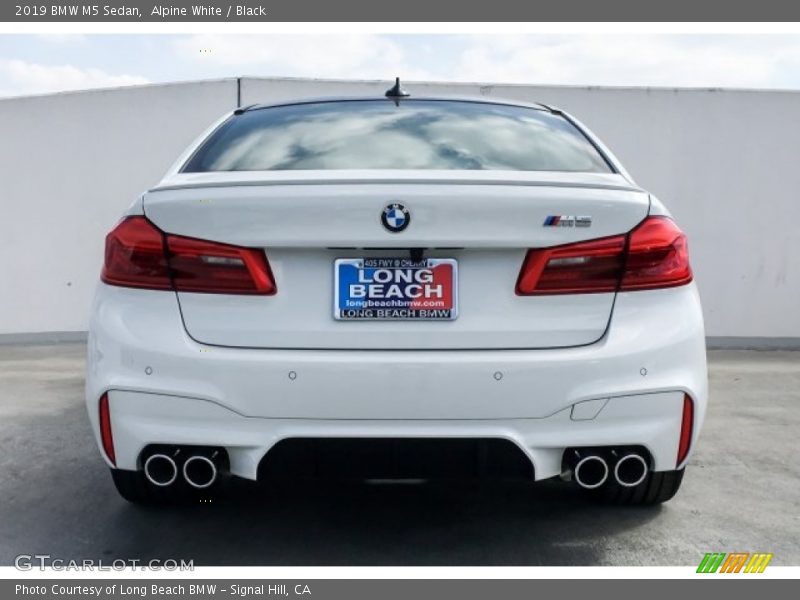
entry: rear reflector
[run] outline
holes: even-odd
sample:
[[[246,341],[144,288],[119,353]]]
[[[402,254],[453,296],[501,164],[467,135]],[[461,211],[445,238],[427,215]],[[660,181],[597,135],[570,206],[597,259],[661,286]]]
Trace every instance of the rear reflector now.
[[[119,286],[151,289],[206,293],[270,295],[277,291],[264,250],[237,246],[173,235],[165,234],[143,216],[133,216],[125,219],[107,236],[105,260],[101,278],[106,283]]]
[[[666,217],[654,216],[646,219],[627,235],[621,235],[547,248],[528,250],[516,287],[517,295],[534,295],[596,293],[663,288],[687,284],[693,279],[689,263],[686,237],[672,220]]]
[[[112,464],[116,465],[115,455],[110,416],[109,402],[107,394],[103,394],[100,399],[99,404],[99,421],[102,445],[106,455]]]
[[[678,448],[676,467],[679,467],[684,461],[688,455],[692,438],[694,417],[693,402],[689,395],[685,393],[682,412],[681,429]]]

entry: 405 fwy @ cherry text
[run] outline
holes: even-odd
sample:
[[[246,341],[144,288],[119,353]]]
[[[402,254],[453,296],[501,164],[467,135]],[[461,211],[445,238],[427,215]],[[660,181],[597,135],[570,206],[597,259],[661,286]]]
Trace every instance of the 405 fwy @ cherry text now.
[[[275,596],[304,596],[311,597],[312,593],[309,584],[261,584],[253,585],[223,584],[215,583],[166,585],[153,583],[140,585],[121,584],[93,585],[60,584],[36,585],[16,584],[15,589],[15,596],[33,596],[37,597],[56,596],[63,598],[99,597],[108,596],[128,596],[141,598],[171,596],[211,596],[226,595],[241,598],[251,598]]]

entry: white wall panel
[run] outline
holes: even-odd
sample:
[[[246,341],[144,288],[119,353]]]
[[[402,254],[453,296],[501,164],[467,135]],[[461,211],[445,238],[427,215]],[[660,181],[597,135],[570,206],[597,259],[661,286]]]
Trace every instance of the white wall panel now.
[[[100,270],[105,235],[136,196],[159,179],[178,155],[207,125],[236,103],[236,81],[151,86],[0,100],[0,307],[0,333],[86,330],[90,301]]]
[[[561,107],[579,117],[609,145],[639,183],[663,199],[690,237],[690,248],[706,314],[707,333],[711,336],[800,337],[800,228],[800,93],[763,91],[631,89],[407,83],[414,94],[455,94],[541,101]],[[236,105],[236,79],[222,81],[153,86],[0,100],[0,287],[0,333],[85,330],[89,303],[102,258],[103,236],[137,194],[156,182],[180,151],[213,120]],[[388,82],[343,82],[285,79],[244,79],[241,83],[242,104],[315,96],[363,94],[381,95]]]

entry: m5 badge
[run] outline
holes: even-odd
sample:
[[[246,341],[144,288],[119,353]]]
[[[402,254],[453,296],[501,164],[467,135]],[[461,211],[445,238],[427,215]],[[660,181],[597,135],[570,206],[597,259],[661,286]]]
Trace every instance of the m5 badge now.
[[[592,221],[592,216],[550,215],[545,218],[543,225],[545,227],[591,227]]]

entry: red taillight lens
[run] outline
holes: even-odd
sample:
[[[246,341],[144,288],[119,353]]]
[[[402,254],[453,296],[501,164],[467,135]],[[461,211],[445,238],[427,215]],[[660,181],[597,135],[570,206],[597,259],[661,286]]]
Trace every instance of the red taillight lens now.
[[[691,282],[693,277],[689,261],[687,241],[685,235],[672,220],[666,217],[649,217],[630,233],[629,245],[625,271],[621,285],[621,290],[639,290],[679,286]]]
[[[106,236],[105,260],[101,275],[102,281],[108,284],[127,287],[167,290],[171,288],[168,265],[164,251],[163,233],[144,217],[134,216],[123,220]]]
[[[676,465],[676,467],[680,466],[684,461],[688,455],[692,438],[694,417],[693,402],[689,395],[685,394],[683,403],[681,427]]]
[[[624,261],[625,235],[606,238],[573,244],[528,251],[516,288],[519,295],[612,292],[617,289]]]
[[[528,251],[517,284],[516,291],[518,295],[570,294],[613,292],[618,290],[638,290],[677,286],[689,283],[692,279],[685,236],[670,218],[662,217],[648,217],[629,234]]]
[[[101,277],[105,283],[119,286],[192,292],[213,293],[270,295],[277,291],[265,253],[260,249],[235,246],[173,235],[166,235],[143,216],[133,216],[122,221],[106,238],[106,258]]]
[[[275,293],[275,286],[265,254],[262,250],[228,245],[172,235],[167,235],[167,246],[175,290],[189,292],[250,294],[270,295]]]
[[[107,394],[103,394],[99,401],[99,421],[102,445],[106,455],[112,464],[116,465],[110,415],[109,402]]]

